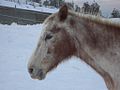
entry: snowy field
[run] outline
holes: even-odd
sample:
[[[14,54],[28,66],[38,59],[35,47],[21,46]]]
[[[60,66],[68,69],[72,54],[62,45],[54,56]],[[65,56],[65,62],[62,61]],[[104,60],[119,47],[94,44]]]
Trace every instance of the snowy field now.
[[[41,32],[41,29],[42,25],[25,25],[27,26],[14,24],[10,25],[2,25],[0,24],[0,69],[0,90],[107,90],[107,89],[103,80],[99,75],[83,62],[79,59],[75,57],[72,57],[71,60],[60,65],[53,71],[48,74],[45,80],[40,81],[31,79],[31,78],[27,70],[27,63],[32,52],[35,47]]]
[[[0,6],[12,7],[15,8],[15,7],[21,9],[29,10],[41,12],[54,13],[58,11],[58,9],[54,8],[55,9],[44,7],[40,7],[38,6],[34,8],[34,6],[28,4],[22,3],[19,4],[17,3],[4,0],[0,0]]]

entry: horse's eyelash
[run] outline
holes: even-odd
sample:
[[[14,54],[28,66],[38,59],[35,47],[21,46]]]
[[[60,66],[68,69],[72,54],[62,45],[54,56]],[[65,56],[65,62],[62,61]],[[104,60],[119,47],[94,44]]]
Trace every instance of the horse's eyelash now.
[[[53,36],[51,34],[47,34],[45,37],[45,41],[52,38]]]

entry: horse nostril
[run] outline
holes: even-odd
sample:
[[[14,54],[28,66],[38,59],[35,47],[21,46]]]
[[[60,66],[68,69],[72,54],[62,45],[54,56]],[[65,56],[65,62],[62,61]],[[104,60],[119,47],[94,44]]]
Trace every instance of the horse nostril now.
[[[38,76],[42,76],[41,77],[43,76],[43,72],[42,69],[39,69],[38,72]]]
[[[33,68],[29,68],[28,70],[31,75],[33,72]]]

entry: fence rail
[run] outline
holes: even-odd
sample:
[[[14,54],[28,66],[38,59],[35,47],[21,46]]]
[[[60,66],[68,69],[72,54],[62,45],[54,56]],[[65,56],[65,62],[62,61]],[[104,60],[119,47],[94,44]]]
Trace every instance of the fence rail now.
[[[48,17],[51,13],[46,13],[34,11],[27,10],[15,8],[11,8],[0,6],[0,23],[7,24],[12,24],[10,23],[15,22],[19,24],[32,24],[41,23],[45,20],[44,19]]]

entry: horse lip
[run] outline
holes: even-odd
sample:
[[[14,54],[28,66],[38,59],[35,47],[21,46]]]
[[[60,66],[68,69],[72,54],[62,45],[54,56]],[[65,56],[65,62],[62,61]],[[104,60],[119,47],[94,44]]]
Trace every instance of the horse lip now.
[[[39,80],[44,80],[45,78],[45,76],[41,77],[36,78]]]
[[[43,75],[40,75],[36,78],[39,80],[44,80],[45,78],[45,74],[41,74]]]
[[[32,79],[44,80],[46,76],[44,74],[40,75],[38,74],[34,75],[32,74],[30,75]]]

